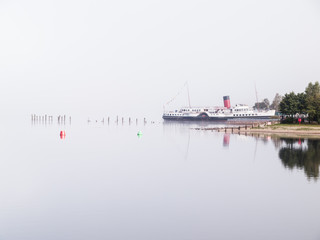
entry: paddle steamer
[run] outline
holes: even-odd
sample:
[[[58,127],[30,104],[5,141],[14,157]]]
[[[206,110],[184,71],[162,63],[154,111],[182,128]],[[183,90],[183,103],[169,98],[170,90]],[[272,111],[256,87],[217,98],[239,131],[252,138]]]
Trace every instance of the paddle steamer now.
[[[238,104],[231,108],[230,100],[229,96],[224,96],[224,107],[184,107],[178,110],[163,112],[163,119],[168,120],[223,120],[243,118],[244,119],[267,119],[271,118],[275,116],[275,110],[257,110],[244,104]]]

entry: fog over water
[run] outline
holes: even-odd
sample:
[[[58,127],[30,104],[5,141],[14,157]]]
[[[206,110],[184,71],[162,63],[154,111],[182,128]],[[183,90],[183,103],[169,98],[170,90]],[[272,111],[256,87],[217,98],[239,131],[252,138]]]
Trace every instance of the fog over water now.
[[[267,96],[271,102],[276,92],[283,94],[290,91],[303,92],[308,82],[320,80],[320,45],[320,5],[318,1],[175,1],[57,1],[5,1],[0,1],[0,77],[1,81],[0,98],[2,112],[10,114],[57,114],[62,113],[85,116],[111,114],[145,116],[151,118],[160,118],[164,104],[178,92],[187,80],[189,84],[192,105],[222,105],[222,95],[231,95],[231,103],[245,103],[252,106],[256,98],[254,85],[256,84],[260,101]],[[187,104],[186,91],[169,107],[177,107]]]

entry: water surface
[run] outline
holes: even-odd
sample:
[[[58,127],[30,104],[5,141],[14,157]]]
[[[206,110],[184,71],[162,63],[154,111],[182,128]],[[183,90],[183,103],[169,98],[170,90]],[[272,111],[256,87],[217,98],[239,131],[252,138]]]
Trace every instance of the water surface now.
[[[276,138],[266,135],[252,136],[193,130],[198,124],[174,123],[160,123],[141,125],[116,124],[88,123],[79,121],[71,125],[16,123],[2,123],[0,141],[1,145],[0,190],[0,239],[12,240],[91,239],[221,239],[320,239],[319,220],[320,210],[318,206],[320,199],[319,171],[320,145],[319,140]],[[66,131],[66,139],[61,139],[59,134],[62,129]],[[142,136],[137,136],[138,130],[142,131]]]

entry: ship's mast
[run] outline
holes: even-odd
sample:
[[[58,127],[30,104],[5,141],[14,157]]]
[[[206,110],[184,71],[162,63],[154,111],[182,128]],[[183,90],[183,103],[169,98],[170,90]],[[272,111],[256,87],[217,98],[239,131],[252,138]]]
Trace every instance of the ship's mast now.
[[[188,100],[189,104],[189,108],[191,108],[190,98],[189,89],[188,82],[186,82],[187,84]]]
[[[176,99],[181,93],[185,88],[187,88],[188,98],[189,107],[191,108],[190,98],[189,89],[188,82],[186,81],[183,86],[181,90],[180,88],[180,91],[170,100],[165,104],[164,104],[163,108],[165,109],[165,106],[168,105]]]
[[[256,86],[256,82],[255,84],[255,92],[256,96],[257,108],[259,112],[259,108],[258,95]]]

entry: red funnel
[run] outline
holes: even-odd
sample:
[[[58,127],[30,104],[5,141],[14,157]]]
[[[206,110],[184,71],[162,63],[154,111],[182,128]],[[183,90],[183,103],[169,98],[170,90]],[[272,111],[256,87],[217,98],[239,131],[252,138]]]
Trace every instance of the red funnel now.
[[[229,96],[225,96],[223,97],[224,103],[224,107],[228,108],[229,110],[231,106],[230,101],[230,100]]]

